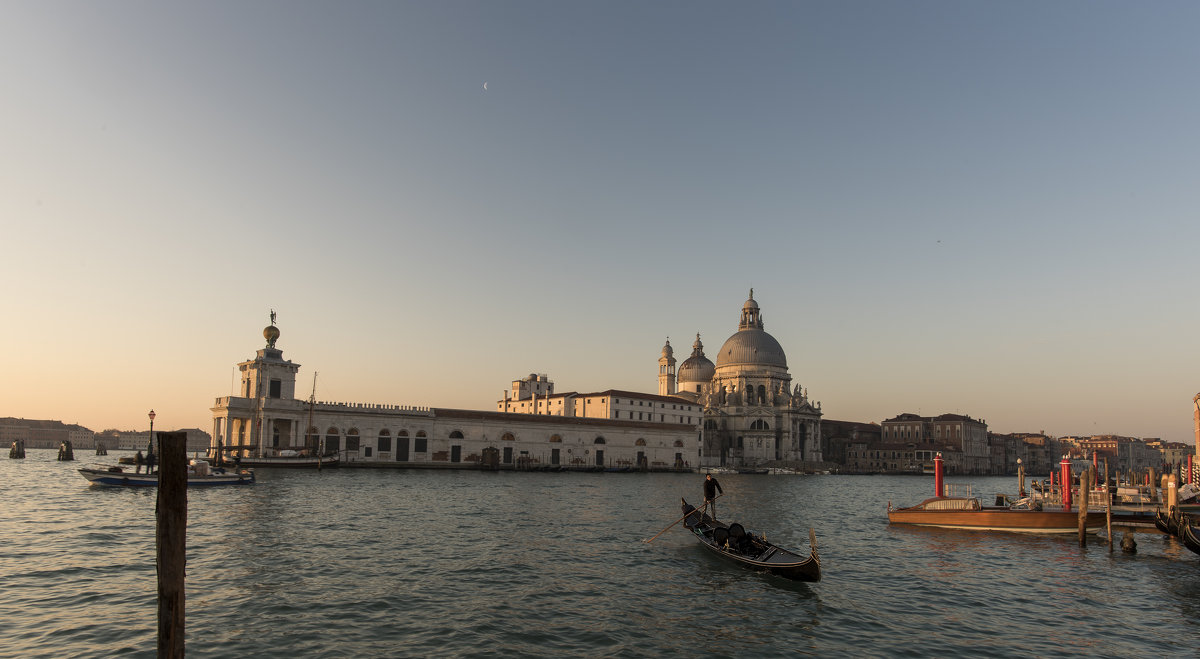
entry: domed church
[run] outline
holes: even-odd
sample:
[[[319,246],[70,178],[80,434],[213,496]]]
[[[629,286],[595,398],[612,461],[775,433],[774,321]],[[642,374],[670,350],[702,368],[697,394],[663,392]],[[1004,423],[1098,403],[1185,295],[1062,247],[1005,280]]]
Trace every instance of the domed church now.
[[[701,466],[755,466],[774,461],[822,462],[820,442],[821,404],[813,404],[799,385],[792,387],[785,352],[777,340],[765,331],[761,311],[751,289],[749,297],[743,305],[737,332],[728,338],[717,353],[715,364],[706,357],[698,334],[690,357],[681,364],[676,373],[673,352],[668,340],[659,362],[659,394],[679,397],[704,406],[700,456]]]

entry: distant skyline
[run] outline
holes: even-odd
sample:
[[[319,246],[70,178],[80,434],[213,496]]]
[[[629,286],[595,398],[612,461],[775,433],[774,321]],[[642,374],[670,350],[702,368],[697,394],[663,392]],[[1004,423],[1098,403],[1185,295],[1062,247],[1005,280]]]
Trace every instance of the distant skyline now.
[[[1196,128],[1199,5],[1189,2],[605,2],[222,2],[156,4],[13,1],[0,6],[0,77],[7,93],[0,123],[5,315],[0,327],[0,416],[61,420],[93,428],[144,429],[153,407],[156,428],[210,427],[213,400],[230,394],[233,364],[251,358],[275,308],[285,357],[301,364],[297,387],[306,397],[318,370],[317,399],[489,410],[511,382],[532,372],[549,374],[559,391],[657,390],[657,358],[668,335],[681,362],[699,331],[710,358],[737,327],[738,311],[751,286],[793,375],[832,419],[875,423],[903,412],[969,414],[996,431],[1127,435],[1193,443],[1192,398],[1200,389],[1196,252],[1200,242],[1200,132]]]

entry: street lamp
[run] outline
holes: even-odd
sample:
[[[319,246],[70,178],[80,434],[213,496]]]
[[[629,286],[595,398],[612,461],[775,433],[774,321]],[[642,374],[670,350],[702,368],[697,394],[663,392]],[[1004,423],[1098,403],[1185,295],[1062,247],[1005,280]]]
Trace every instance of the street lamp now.
[[[156,414],[152,408],[148,414],[150,425],[150,430],[148,444],[148,454],[154,454],[153,445],[153,424]]]

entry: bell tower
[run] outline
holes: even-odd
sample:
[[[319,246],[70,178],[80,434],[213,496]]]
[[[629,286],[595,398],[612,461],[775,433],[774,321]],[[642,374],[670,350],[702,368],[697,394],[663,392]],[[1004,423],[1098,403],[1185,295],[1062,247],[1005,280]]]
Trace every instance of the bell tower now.
[[[658,394],[666,396],[676,394],[676,361],[673,355],[673,349],[670,344],[668,338],[662,350],[662,355],[659,360],[659,387]]]

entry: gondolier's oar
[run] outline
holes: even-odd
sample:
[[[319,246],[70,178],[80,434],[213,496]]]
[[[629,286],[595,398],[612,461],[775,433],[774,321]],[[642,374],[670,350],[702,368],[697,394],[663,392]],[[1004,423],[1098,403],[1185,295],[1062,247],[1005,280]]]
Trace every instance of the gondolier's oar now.
[[[653,537],[642,542],[650,543],[655,539],[680,522],[696,512],[697,512],[697,509],[693,509],[661,531]],[[703,512],[707,507],[710,502],[706,500],[698,511],[699,511],[703,517]],[[714,496],[713,501],[717,498],[723,497],[723,492],[715,497]]]

